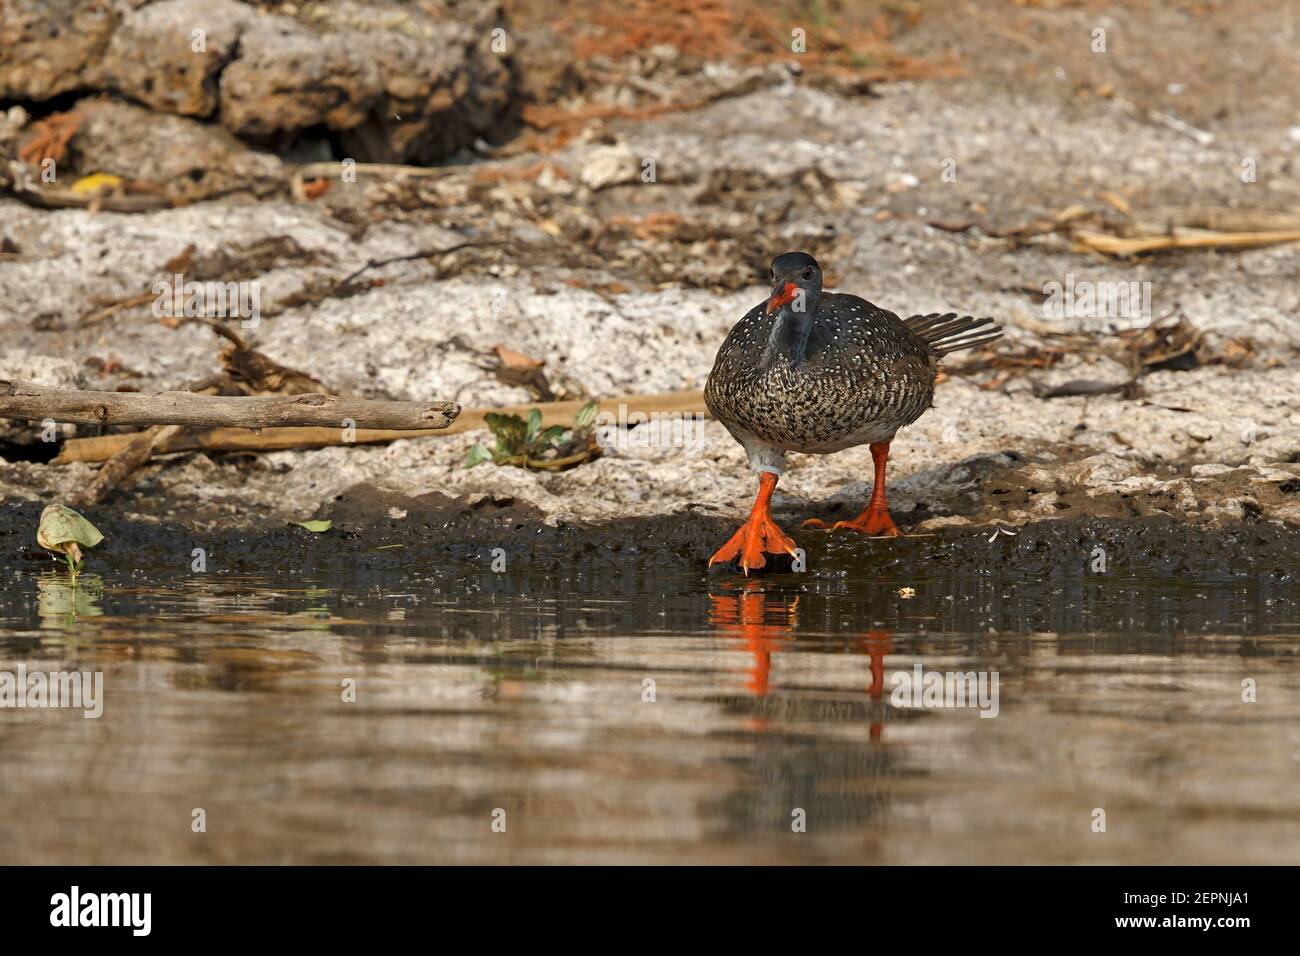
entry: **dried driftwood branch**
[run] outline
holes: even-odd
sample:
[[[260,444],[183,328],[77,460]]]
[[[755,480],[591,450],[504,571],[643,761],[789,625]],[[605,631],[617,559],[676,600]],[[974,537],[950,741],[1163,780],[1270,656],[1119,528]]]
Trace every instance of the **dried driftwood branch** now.
[[[189,392],[208,395],[255,394],[334,394],[331,390],[310,376],[276,362],[261,352],[251,349],[236,331],[210,319],[193,317],[180,322],[205,324],[228,342],[220,355],[224,371],[220,376],[186,387]],[[151,459],[192,432],[181,425],[155,425],[143,431],[119,437],[127,440],[107,458],[93,480],[73,496],[72,504],[82,507],[90,507],[102,501],[115,490],[130,483],[135,473]],[[184,255],[191,255],[195,247],[189,246]],[[257,433],[237,430],[246,434]]]
[[[258,397],[201,396],[190,392],[168,392],[151,394],[89,391],[49,388],[21,382],[0,380],[0,418],[43,420],[81,424],[138,426],[177,425],[212,427],[260,428],[282,426],[321,426],[342,429],[346,427],[402,430],[447,428],[461,411],[455,402],[423,403],[371,400],[314,394]]]
[[[1120,256],[1170,249],[1211,248],[1248,248],[1283,243],[1300,242],[1300,230],[1275,230],[1263,232],[1236,233],[1199,231],[1170,235],[1129,238],[1080,229],[1072,234],[1078,251],[1091,251]]]
[[[380,429],[358,428],[354,435],[345,436],[336,428],[268,428],[256,434],[243,429],[222,428],[199,432],[184,432],[167,441],[153,444],[152,454],[195,450],[212,451],[265,451],[314,448],[346,444],[376,444],[411,438],[445,436],[486,427],[485,415],[492,412],[525,416],[533,407],[542,411],[542,427],[570,424],[584,401],[575,400],[491,409],[466,409],[449,428],[401,431]],[[630,413],[708,414],[700,390],[636,396],[621,396],[600,400],[600,411],[618,415],[620,405],[626,405]],[[104,461],[122,452],[139,436],[127,434],[72,439],[65,443],[54,464]]]
[[[14,189],[14,196],[30,205],[53,209],[74,208],[94,208],[98,210],[125,213],[136,213],[168,208],[174,204],[165,196],[146,194],[112,195],[79,193],[70,189]]]

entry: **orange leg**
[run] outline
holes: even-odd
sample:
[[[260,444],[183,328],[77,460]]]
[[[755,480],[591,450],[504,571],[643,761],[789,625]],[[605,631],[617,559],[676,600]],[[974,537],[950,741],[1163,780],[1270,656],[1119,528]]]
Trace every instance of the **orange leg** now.
[[[872,536],[886,536],[891,537],[900,535],[890,516],[887,505],[885,489],[886,479],[886,465],[890,444],[886,442],[869,444],[874,464],[874,483],[872,493],[866,508],[856,517],[850,521],[840,521],[833,526],[832,530],[843,528],[854,530]],[[824,527],[824,523],[817,519],[809,519],[804,526]]]
[[[777,483],[777,475],[764,471],[760,476],[759,491],[749,518],[724,546],[711,557],[709,564],[730,561],[739,556],[741,569],[747,574],[752,569],[759,569],[766,565],[765,553],[796,555],[795,544],[770,517],[770,501]]]

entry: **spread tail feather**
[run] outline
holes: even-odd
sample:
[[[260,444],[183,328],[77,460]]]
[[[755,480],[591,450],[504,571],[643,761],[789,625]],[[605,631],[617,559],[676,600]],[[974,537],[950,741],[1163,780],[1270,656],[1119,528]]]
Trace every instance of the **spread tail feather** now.
[[[924,342],[931,353],[937,356],[942,356],[954,351],[979,347],[994,341],[1002,335],[1002,329],[990,318],[959,317],[956,313],[934,314],[911,317],[905,320],[906,326]]]

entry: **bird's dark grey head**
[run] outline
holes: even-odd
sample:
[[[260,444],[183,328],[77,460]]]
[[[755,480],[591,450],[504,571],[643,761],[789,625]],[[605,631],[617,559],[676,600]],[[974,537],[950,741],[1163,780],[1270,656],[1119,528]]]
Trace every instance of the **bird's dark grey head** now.
[[[786,361],[795,366],[803,361],[822,286],[822,272],[815,259],[806,253],[790,252],[774,258],[772,265],[772,291],[765,310],[767,315],[774,317],[770,334],[760,364],[767,367],[778,361]]]
[[[775,258],[771,265],[772,292],[766,310],[769,315],[779,309],[798,314],[811,314],[815,311],[822,286],[822,272],[817,262],[812,256],[802,252],[788,252]]]

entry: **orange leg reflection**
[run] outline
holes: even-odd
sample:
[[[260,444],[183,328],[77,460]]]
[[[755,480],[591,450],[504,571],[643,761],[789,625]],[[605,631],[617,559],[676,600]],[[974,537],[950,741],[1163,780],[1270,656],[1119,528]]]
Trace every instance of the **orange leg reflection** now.
[[[759,582],[746,582],[739,593],[710,594],[711,606],[709,620],[718,632],[741,640],[753,659],[746,676],[746,690],[761,698],[769,693],[773,650],[778,640],[791,638],[798,623],[798,597],[765,592]],[[893,650],[889,630],[870,630],[858,643],[858,651],[868,656],[871,679],[867,689],[868,697],[878,705],[885,699],[885,656]],[[876,716],[869,724],[870,739],[881,740],[886,707],[875,706],[871,709]],[[759,720],[756,725],[761,727],[766,722]]]
[[[759,589],[761,585],[747,583],[739,595],[711,593],[710,622],[722,633],[732,635],[742,640],[754,660],[747,677],[746,688],[758,697],[768,694],[773,643],[775,639],[791,634],[797,623],[797,610],[799,598],[768,594]]]
[[[871,630],[861,643],[861,649],[869,656],[871,677],[871,681],[868,687],[868,695],[875,702],[883,702],[884,692],[884,656],[892,650],[892,644],[890,632],[886,630]],[[869,731],[872,741],[880,741],[883,727],[883,719],[879,718],[870,723]]]

